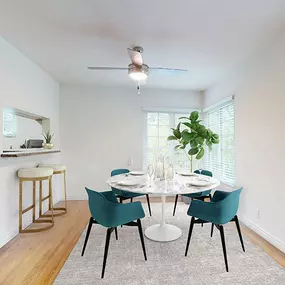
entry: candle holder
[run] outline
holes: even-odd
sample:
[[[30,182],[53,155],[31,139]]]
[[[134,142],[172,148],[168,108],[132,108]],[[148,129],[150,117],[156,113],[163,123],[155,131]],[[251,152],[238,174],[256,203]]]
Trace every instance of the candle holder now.
[[[156,160],[154,177],[155,179],[164,180],[172,180],[173,178],[173,170],[172,166],[169,162],[169,157],[161,156],[159,156]]]

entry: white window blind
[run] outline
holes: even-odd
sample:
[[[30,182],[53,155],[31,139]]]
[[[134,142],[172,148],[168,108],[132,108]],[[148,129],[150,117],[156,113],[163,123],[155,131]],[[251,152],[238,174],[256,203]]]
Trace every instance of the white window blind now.
[[[228,185],[233,186],[235,185],[235,119],[235,115],[234,100],[230,100],[230,101],[214,108],[215,109],[210,110],[205,113],[205,120],[207,127],[219,135],[220,139],[220,144],[216,145],[213,145],[213,149],[212,152],[206,150],[205,161],[205,168],[213,172],[214,176],[220,179],[221,182]]]
[[[184,116],[188,116],[190,115],[185,113],[159,112],[146,112],[145,136],[144,143],[144,164],[145,168],[148,164],[154,163],[153,162],[156,158],[161,155],[167,157],[168,161],[173,167],[175,171],[183,169],[190,169],[190,164],[189,160],[185,154],[182,150],[178,151],[174,151],[175,142],[167,140],[168,136],[172,135],[172,131],[171,128],[175,128],[179,122],[179,118]],[[183,130],[183,124],[180,129]]]

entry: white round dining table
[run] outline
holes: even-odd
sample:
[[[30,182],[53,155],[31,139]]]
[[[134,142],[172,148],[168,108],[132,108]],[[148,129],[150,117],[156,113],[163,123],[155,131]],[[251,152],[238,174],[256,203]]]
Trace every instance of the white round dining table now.
[[[148,227],[145,231],[145,236],[151,240],[161,242],[166,242],[178,239],[183,234],[180,228],[174,225],[166,223],[165,218],[165,204],[166,196],[172,196],[178,194],[191,194],[212,189],[220,185],[220,181],[215,178],[197,174],[192,176],[175,174],[173,180],[167,180],[151,179],[146,175],[140,175],[123,174],[119,175],[113,176],[106,181],[109,186],[122,190],[143,194],[150,194],[158,196],[161,196],[161,220],[160,224],[155,224]],[[197,186],[192,184],[200,184],[205,181],[206,186]]]

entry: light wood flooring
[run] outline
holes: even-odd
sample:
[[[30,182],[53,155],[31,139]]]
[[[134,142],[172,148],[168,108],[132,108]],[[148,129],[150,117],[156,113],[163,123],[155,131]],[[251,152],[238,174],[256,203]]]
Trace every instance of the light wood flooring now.
[[[68,201],[68,214],[56,218],[56,222],[54,227],[46,232],[29,234],[21,234],[17,236],[6,245],[0,249],[0,284],[19,285],[32,284],[41,285],[52,284],[79,238],[82,232],[86,226],[90,217],[87,201]],[[280,251],[248,228],[242,225],[242,232],[253,243],[260,247],[281,265],[285,268],[285,254]],[[152,198],[151,203],[160,202],[160,198]],[[171,197],[166,201],[173,202],[173,198]]]

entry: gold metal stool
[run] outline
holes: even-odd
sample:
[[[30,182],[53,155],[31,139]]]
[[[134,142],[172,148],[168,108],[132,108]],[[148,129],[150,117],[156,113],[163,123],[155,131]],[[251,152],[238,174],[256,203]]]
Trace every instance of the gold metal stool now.
[[[38,165],[38,168],[49,168],[53,169],[53,175],[58,175],[63,174],[64,194],[65,207],[53,207],[53,210],[57,211],[61,211],[58,213],[53,213],[53,216],[59,216],[63,215],[67,213],[67,202],[66,183],[66,167],[65,165],[57,164],[41,164],[43,165]],[[50,206],[51,208],[51,205]]]
[[[50,208],[51,212],[50,219],[40,219],[44,217],[48,217],[48,215],[42,215],[41,211],[39,211],[39,218],[37,221],[35,217],[36,207],[36,182],[39,181],[40,185],[40,193],[39,206],[42,210],[42,202],[49,198],[49,205],[54,205],[53,204],[52,193],[52,179],[53,169],[51,168],[39,169],[41,168],[27,168],[18,170],[19,184],[19,233],[28,233],[39,232],[47,230],[54,226],[53,210],[52,206]],[[23,182],[32,180],[33,184],[33,204],[27,208],[23,210]],[[29,210],[33,210],[33,223],[37,224],[38,223],[49,223],[50,225],[39,228],[31,229],[22,229],[22,217],[25,213],[29,211]],[[49,193],[46,197],[42,198],[42,181],[47,180],[49,181]]]

